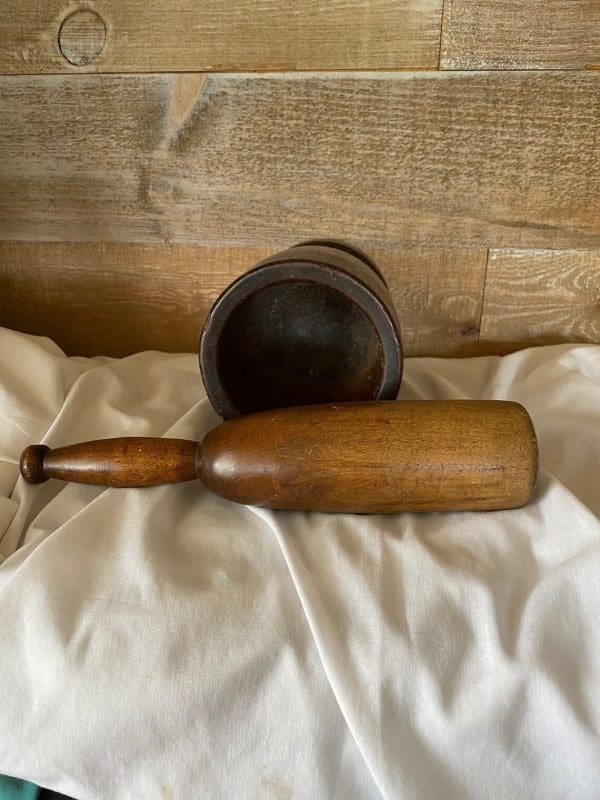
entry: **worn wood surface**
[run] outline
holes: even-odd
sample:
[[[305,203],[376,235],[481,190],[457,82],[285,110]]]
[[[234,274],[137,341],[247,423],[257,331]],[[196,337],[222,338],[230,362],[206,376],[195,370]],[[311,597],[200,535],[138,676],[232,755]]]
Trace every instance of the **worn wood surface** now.
[[[384,401],[358,404],[346,403],[272,410],[236,418],[210,430],[198,448],[197,443],[183,440],[140,438],[109,439],[69,445],[53,450],[43,445],[29,446],[21,456],[21,474],[33,484],[50,478],[117,487],[141,487],[200,478],[204,486],[231,501],[278,509],[360,513],[387,513],[401,511],[487,510],[520,507],[529,500],[537,478],[538,461],[536,437],[530,418],[521,405],[499,401]]]
[[[533,252],[529,251],[501,251],[490,251],[483,307],[479,347],[480,352],[502,354],[528,346],[573,342],[591,342],[600,344],[600,251]]]
[[[14,77],[1,79],[0,137],[4,156],[0,189],[0,239],[101,240],[267,245],[326,235],[357,240],[365,246],[486,247],[600,247],[600,137],[600,72],[398,73],[335,75],[189,75],[79,76]]]
[[[515,0],[445,0],[440,65],[447,70],[534,68],[532,72],[321,72],[310,74],[206,74],[211,70],[346,70],[436,67],[442,17],[442,0],[388,0],[289,4],[186,2],[170,9],[156,0],[107,0],[104,4],[27,0],[17,5],[0,0],[0,73],[68,73],[0,76],[0,241],[0,324],[54,337],[69,353],[121,355],[143,349],[194,351],[204,317],[217,295],[233,278],[264,257],[309,236],[337,236],[364,246],[382,266],[400,317],[407,355],[471,355],[559,341],[598,341],[596,277],[599,255],[578,248],[600,248],[600,105],[600,71],[567,69],[599,66],[600,4],[594,0]],[[167,70],[182,74],[74,75],[83,72],[158,73]],[[483,306],[487,248],[491,248]],[[539,248],[571,248],[563,252],[544,252]],[[559,66],[563,71],[534,71]]]
[[[68,354],[120,356],[147,349],[157,349],[174,352],[192,352],[196,350],[201,327],[212,302],[232,279],[272,252],[268,248],[202,248],[169,246],[117,245],[109,243],[0,243],[0,324],[30,333],[52,337]]]
[[[211,310],[202,333],[199,356],[204,387],[214,409],[224,418],[275,408],[331,402],[397,398],[402,374],[402,359],[399,326],[390,293],[376,265],[367,255],[344,244],[322,241],[302,244],[276,253],[233,283]]]
[[[219,293],[236,277],[279,248],[215,247],[105,243],[62,243],[0,242],[0,325],[52,338],[70,354],[88,355],[101,354],[118,356],[148,349],[195,352],[204,318]],[[486,250],[374,250],[368,251],[385,275],[400,320],[404,347],[407,355],[471,355],[475,349],[481,309]]]
[[[51,337],[70,354],[88,355],[103,354],[119,356],[148,349],[193,353],[207,312],[218,295],[233,279],[278,249],[259,247],[212,247],[107,243],[54,243],[0,242],[0,325]],[[600,343],[600,251],[491,251],[486,269],[486,250],[369,250],[384,273],[399,317],[406,355],[466,356],[489,353],[504,353],[524,347],[572,341]]]
[[[441,67],[445,69],[488,69],[565,68],[600,68],[600,2],[596,0],[484,0],[445,0],[441,58]]]
[[[400,320],[402,341],[407,356],[430,356],[463,357],[477,355],[477,347],[485,272],[486,250],[435,250],[431,249],[407,250],[373,251],[373,255],[384,272]]]
[[[61,23],[58,32],[58,46],[62,55],[67,62],[77,67],[88,66],[99,56],[103,49],[106,41],[106,26],[101,16],[93,10],[84,8],[74,11],[66,16]]]
[[[442,0],[306,0],[261,2],[257,0],[182,0],[172,3],[155,0],[108,0],[81,3],[59,0],[0,0],[0,73],[50,73],[88,71],[111,72],[142,72],[291,70],[437,68],[441,26]],[[92,58],[67,60],[57,43],[60,26],[71,13],[75,16],[69,36],[70,50],[96,53]],[[90,9],[98,14],[106,30],[106,41],[101,49],[89,49],[90,40],[97,42],[98,24],[89,15]]]

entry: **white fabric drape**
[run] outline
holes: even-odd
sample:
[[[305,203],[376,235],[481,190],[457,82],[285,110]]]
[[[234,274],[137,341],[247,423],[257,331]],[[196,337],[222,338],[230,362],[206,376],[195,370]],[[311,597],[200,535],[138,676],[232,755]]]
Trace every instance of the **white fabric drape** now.
[[[501,358],[407,360],[401,398],[501,398],[523,402],[532,416],[539,436],[542,470],[534,502],[524,509],[502,512],[369,516],[274,512],[231,504],[208,493],[199,483],[140,490],[113,490],[51,482],[32,488],[18,478],[18,454],[33,441],[56,446],[87,439],[123,435],[200,437],[219,421],[205,398],[195,356],[145,352],[121,360],[68,358],[50,341],[0,329],[0,686],[0,772],[20,776],[83,800],[236,798],[449,800],[598,799],[600,786],[600,346],[583,345],[534,348]]]

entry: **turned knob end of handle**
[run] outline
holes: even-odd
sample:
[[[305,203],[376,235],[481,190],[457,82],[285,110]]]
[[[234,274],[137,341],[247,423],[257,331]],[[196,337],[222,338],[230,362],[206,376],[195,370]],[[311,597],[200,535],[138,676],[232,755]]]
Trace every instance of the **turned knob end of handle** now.
[[[50,449],[47,445],[29,445],[23,452],[20,459],[20,472],[25,481],[31,484],[39,484],[44,482],[49,479],[44,470],[44,458],[46,454]]]

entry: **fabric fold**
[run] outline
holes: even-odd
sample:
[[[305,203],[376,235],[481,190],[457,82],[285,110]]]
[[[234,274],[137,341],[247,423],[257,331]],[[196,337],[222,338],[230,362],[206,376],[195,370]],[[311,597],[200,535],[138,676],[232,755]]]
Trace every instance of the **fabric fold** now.
[[[125,359],[68,359],[50,341],[0,329],[0,554],[0,771],[88,800],[126,800],[203,797],[421,800],[432,796],[458,800],[597,798],[600,782],[600,471],[600,346],[578,345],[532,348],[508,356],[467,359],[407,359],[400,398],[496,398],[520,401],[530,412],[538,433],[542,468],[533,501],[524,508],[501,512],[356,516],[278,512],[235,505],[211,494],[197,482],[135,491],[56,483],[28,487],[18,476],[18,457],[25,445],[42,440],[51,446],[124,434],[198,439],[218,421],[202,388],[195,354],[140,353]]]

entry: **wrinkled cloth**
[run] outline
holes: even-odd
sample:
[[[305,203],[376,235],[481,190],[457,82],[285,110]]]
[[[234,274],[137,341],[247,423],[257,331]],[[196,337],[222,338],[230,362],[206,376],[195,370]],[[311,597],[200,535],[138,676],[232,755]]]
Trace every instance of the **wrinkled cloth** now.
[[[400,398],[494,398],[520,401],[529,410],[538,433],[542,468],[533,503],[522,509],[501,512],[408,514],[363,516],[278,512],[232,504],[209,493],[199,482],[140,490],[105,489],[50,481],[40,486],[27,486],[18,475],[18,454],[31,442],[58,446],[86,439],[125,435],[199,438],[219,421],[203,392],[195,355],[146,352],[118,360],[67,358],[51,341],[0,329],[0,709],[0,770],[85,800],[227,798],[346,800],[372,798],[472,800],[598,800],[600,783],[600,345],[536,347],[501,358],[407,359]]]

